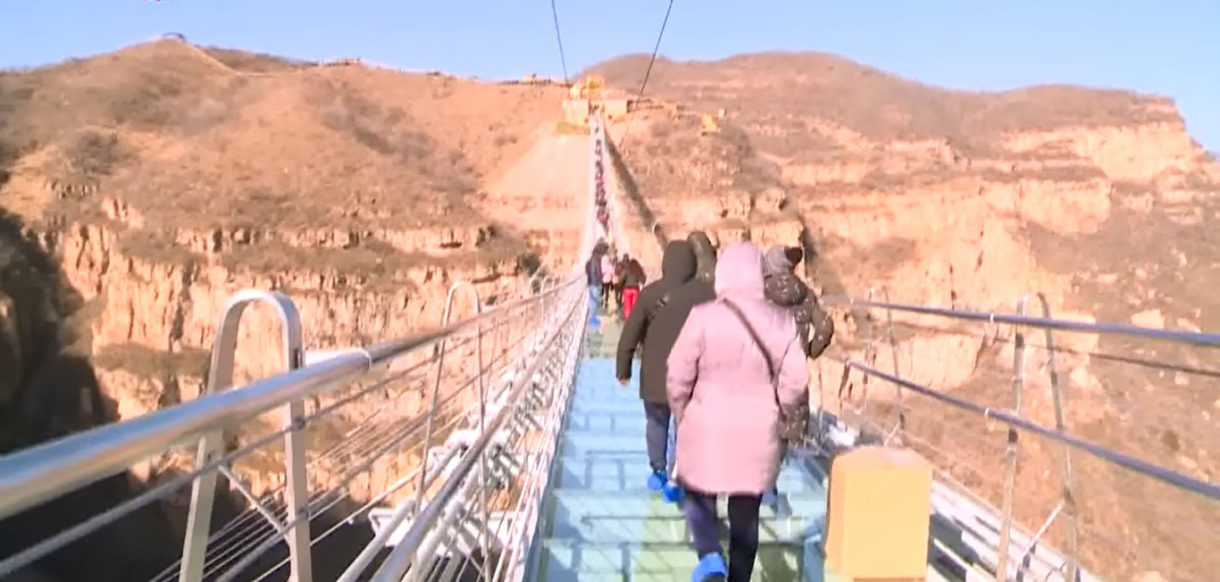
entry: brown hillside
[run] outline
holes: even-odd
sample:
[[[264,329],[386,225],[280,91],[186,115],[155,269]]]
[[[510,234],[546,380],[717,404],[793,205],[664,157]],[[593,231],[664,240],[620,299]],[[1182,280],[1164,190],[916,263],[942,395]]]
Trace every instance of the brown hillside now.
[[[679,62],[659,57],[654,65],[647,90],[649,96],[682,102],[698,110],[713,112],[721,108],[757,137],[757,147],[781,156],[810,155],[843,149],[854,133],[868,140],[950,139],[961,147],[984,147],[992,134],[1007,131],[1137,123],[1182,123],[1169,100],[1130,93],[1065,86],[1043,86],[996,93],[975,93],[946,90],[907,80],[830,54],[773,52],[742,55],[711,62],[691,61]],[[631,55],[594,65],[589,71],[604,75],[608,84],[626,89],[638,88],[647,65],[648,55]],[[826,121],[838,127],[824,127]]]
[[[238,51],[212,49],[208,53],[178,41],[161,41],[63,65],[0,75],[0,106],[4,112],[0,143],[11,178],[4,202],[34,224],[100,214],[102,198],[124,205],[130,237],[175,239],[182,229],[262,229],[393,230],[488,227],[493,222],[471,205],[481,187],[524,151],[534,130],[557,111],[561,91],[532,87],[496,87],[439,76],[411,75],[358,67],[308,68]]]
[[[231,69],[242,72],[253,73],[273,73],[314,66],[314,63],[261,53],[218,47],[204,47],[202,50]]]
[[[587,218],[588,144],[585,135],[555,136],[564,87],[483,84],[438,74],[408,74],[347,61],[323,66],[237,50],[197,47],[178,40],[164,40],[37,69],[0,72],[0,367],[15,372],[0,380],[0,452],[105,422],[125,420],[197,397],[205,384],[217,320],[232,294],[244,287],[285,291],[300,312],[307,352],[369,345],[440,325],[448,288],[457,280],[472,282],[485,303],[498,303],[526,293],[528,276],[537,268],[568,269]],[[60,553],[43,562],[64,579],[145,579],[165,564],[174,533],[141,538],[152,526],[131,521],[103,532],[113,544],[89,539],[77,553]],[[35,540],[190,465],[190,457],[170,453],[137,466],[114,489],[82,491],[82,500],[58,501],[12,525]],[[255,307],[241,323],[237,382],[281,371],[279,332],[269,311]],[[402,386],[420,395],[391,406],[373,396],[346,405],[343,413],[362,420],[381,410],[390,425],[418,414],[425,402],[422,384]],[[273,455],[247,458],[233,468],[257,495],[283,484],[282,465]],[[394,454],[370,470],[364,485],[352,485],[348,495],[361,502],[417,460]],[[173,501],[147,507],[158,518],[181,527],[185,506]],[[100,551],[136,565],[81,570]],[[328,439],[344,439],[348,420],[315,425]],[[475,307],[463,294],[453,304],[453,317],[465,317]],[[506,354],[508,339],[501,329],[483,339]],[[464,349],[450,352],[456,370],[472,364]],[[0,556],[31,540],[13,538],[0,545]],[[310,478],[333,484],[340,477],[321,471]]]
[[[285,289],[292,292],[310,326],[309,347],[350,346],[401,335],[439,320],[446,287],[458,278],[483,285],[485,297],[514,292],[542,255],[567,252],[561,241],[576,239],[583,225],[584,175],[583,163],[570,172],[550,171],[536,181],[534,194],[573,210],[550,216],[543,229],[495,204],[506,195],[520,196],[529,190],[502,176],[538,176],[539,156],[518,167],[527,152],[549,152],[552,157],[585,151],[580,137],[561,139],[550,135],[560,111],[563,87],[482,84],[437,74],[411,74],[359,66],[322,66],[230,49],[204,49],[176,40],[163,40],[37,69],[0,72],[0,203],[20,228],[63,265],[66,279],[89,307],[82,319],[84,349],[110,363],[107,370],[122,369],[120,355],[147,349],[178,354],[209,349],[211,328],[226,297],[241,286]],[[172,370],[144,375],[160,383]],[[121,396],[103,377],[103,391]]]
[[[722,241],[744,236],[766,243],[804,244],[816,261],[810,271],[814,285],[829,293],[887,291],[898,302],[1008,311],[1030,290],[1046,293],[1055,316],[1180,329],[1220,330],[1220,298],[1212,290],[1220,279],[1220,166],[1191,139],[1170,100],[1127,92],[1060,86],[970,94],[922,85],[830,55],[765,53],[708,62],[657,61],[647,88],[653,99],[688,104],[694,113],[727,111],[719,134],[700,135],[698,117],[645,110],[636,116],[621,154],[646,208],[672,238],[701,227]],[[1067,428],[1088,439],[1213,483],[1220,479],[1220,378],[1209,351],[1165,344],[1059,333],[1057,367],[1067,401]],[[1209,580],[1220,563],[1202,540],[1217,538],[1220,508],[1199,497],[1173,490],[1076,453],[1077,497],[1081,510],[1081,554],[1085,564],[1109,578],[1127,580],[1152,571],[1174,580]],[[910,378],[996,408],[1011,407],[1012,328],[948,325],[936,319],[899,317],[896,326],[899,369]],[[998,506],[1004,431],[908,396],[908,442]],[[1057,502],[1056,447],[1023,435],[1015,514],[1021,523],[1035,530]],[[1024,414],[1043,424],[1053,424],[1043,352],[1030,354]],[[623,90],[638,87],[647,59],[634,55],[592,67]],[[836,352],[858,356],[869,326],[862,313],[842,314]],[[889,429],[894,421],[891,386],[873,387],[871,416]],[[824,357],[815,386],[835,395],[842,368]],[[1048,535],[1061,548],[1066,535],[1060,522]],[[876,362],[888,370],[892,359],[884,344]]]

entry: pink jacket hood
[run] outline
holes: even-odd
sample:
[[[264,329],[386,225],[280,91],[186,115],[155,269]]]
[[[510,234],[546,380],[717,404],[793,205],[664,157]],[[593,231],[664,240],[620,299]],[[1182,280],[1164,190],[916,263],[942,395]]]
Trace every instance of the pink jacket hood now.
[[[764,300],[763,256],[758,247],[749,242],[743,241],[730,244],[725,248],[717,262],[715,274],[715,289],[717,296],[733,299]]]

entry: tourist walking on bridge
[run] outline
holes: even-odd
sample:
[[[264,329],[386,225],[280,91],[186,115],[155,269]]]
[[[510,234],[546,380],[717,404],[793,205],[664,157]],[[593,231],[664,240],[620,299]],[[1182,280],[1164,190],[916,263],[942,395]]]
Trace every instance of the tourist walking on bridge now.
[[[600,303],[602,288],[601,258],[605,251],[605,246],[604,242],[599,242],[594,248],[590,256],[585,265],[585,271],[590,300],[590,321],[594,323],[598,323],[597,316],[597,310]]]
[[[729,582],[747,582],[751,577],[758,546],[759,511],[762,495],[774,487],[779,473],[782,452],[781,429],[786,413],[807,403],[808,367],[792,315],[765,300],[762,253],[750,242],[738,242],[725,249],[715,269],[716,301],[692,308],[667,360],[667,394],[678,427],[674,477],[687,491],[683,507],[699,561],[691,580],[725,576]],[[727,495],[730,529],[727,567],[720,542],[716,495]]]
[[[635,259],[624,253],[622,260],[625,265],[622,278],[623,298],[623,317],[630,318],[634,307],[638,300],[641,289],[646,283],[647,278],[642,265]]]
[[[623,317],[623,269],[627,268],[622,259],[614,260],[614,308],[618,310],[619,317]]]
[[[803,251],[798,247],[787,247],[778,245],[770,248],[765,255],[764,264],[764,288],[766,298],[773,303],[788,310],[794,318],[801,340],[801,344],[809,358],[817,358],[829,345],[834,333],[833,320],[821,306],[816,294],[793,271],[803,258]]]
[[[695,256],[691,245],[684,241],[673,241],[665,247],[662,262],[662,277],[645,288],[640,294],[638,306],[627,319],[618,344],[616,364],[616,375],[621,384],[626,385],[632,377],[632,361],[637,350],[642,344],[640,372],[640,396],[644,403],[646,419],[646,441],[651,472],[646,483],[652,491],[661,491],[667,485],[667,455],[671,418],[666,387],[666,362],[672,347],[693,304],[686,297],[680,299],[676,296],[695,275]]]
[[[803,251],[798,247],[788,247],[777,245],[767,250],[764,260],[764,292],[767,300],[789,312],[796,324],[801,346],[809,359],[817,358],[828,346],[834,334],[833,320],[821,306],[815,293],[794,273],[795,267],[803,260]],[[792,442],[798,443],[804,439],[809,413],[808,407],[794,411],[785,430],[787,439],[785,447]],[[778,515],[784,512],[778,490],[773,490],[764,496],[764,503],[774,508]]]
[[[614,282],[615,264],[613,246],[608,251],[601,256],[600,268],[602,283],[602,287],[601,306],[604,312],[608,312],[609,302],[609,298],[614,287]]]

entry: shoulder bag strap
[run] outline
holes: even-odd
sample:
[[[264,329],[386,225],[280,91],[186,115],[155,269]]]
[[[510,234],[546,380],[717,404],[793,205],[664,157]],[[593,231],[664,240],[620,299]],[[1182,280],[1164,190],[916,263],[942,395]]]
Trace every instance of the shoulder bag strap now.
[[[774,383],[776,379],[776,370],[769,351],[753,327],[738,306],[726,299],[723,303],[736,317],[742,324],[753,341],[762,353],[767,367],[770,380]]]
[[[776,405],[782,412],[782,406],[779,399],[778,389],[779,379],[775,364],[773,362],[769,351],[753,327],[738,306],[726,299],[722,302],[742,323],[750,337],[762,352],[768,369],[773,389],[773,395],[775,399]],[[783,358],[786,358],[787,352],[792,345],[789,343],[785,350]],[[782,367],[783,361],[781,358],[780,365]]]

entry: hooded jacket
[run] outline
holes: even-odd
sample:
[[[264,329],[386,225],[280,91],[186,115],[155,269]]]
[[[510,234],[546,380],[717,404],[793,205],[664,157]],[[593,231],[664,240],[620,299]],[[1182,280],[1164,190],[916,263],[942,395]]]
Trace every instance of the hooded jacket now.
[[[662,274],[660,279],[648,285],[641,291],[636,304],[625,324],[618,345],[616,363],[618,379],[630,379],[632,372],[632,358],[638,347],[642,345],[640,371],[640,396],[645,402],[661,404],[666,403],[666,359],[693,303],[685,299],[678,302],[678,291],[691,281],[695,273],[695,253],[687,241],[671,241],[665,248],[662,261]]]
[[[761,494],[775,485],[783,452],[778,404],[788,411],[808,402],[808,364],[800,348],[793,318],[783,309],[765,300],[761,252],[749,242],[728,245],[721,257],[715,272],[716,301],[693,308],[667,360],[667,380],[669,403],[677,422],[675,470],[678,481],[692,490],[712,494]],[[721,299],[733,301],[758,335],[767,353],[761,351],[741,322]],[[774,386],[764,357],[771,357],[777,376]]]
[[[773,303],[788,310],[793,315],[802,344],[808,357],[815,358],[821,355],[830,343],[834,333],[833,319],[823,310],[816,296],[808,287],[793,271],[794,265],[786,254],[784,246],[773,246],[767,251],[764,261],[764,290],[766,298]]]

